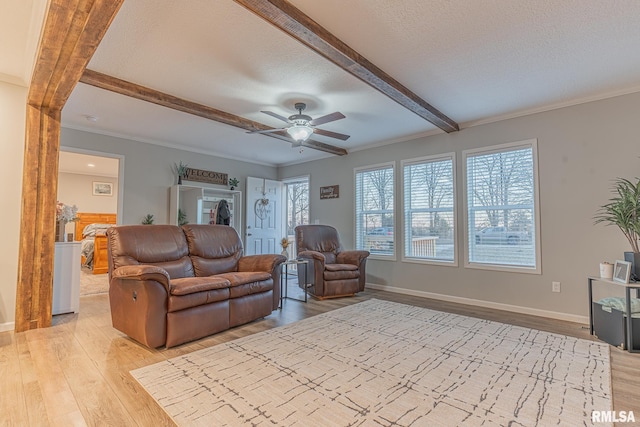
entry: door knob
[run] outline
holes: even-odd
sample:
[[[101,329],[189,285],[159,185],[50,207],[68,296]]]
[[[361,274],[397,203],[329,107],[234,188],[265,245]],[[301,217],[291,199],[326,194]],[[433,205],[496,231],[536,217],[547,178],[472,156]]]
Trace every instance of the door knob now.
[[[247,236],[252,236],[252,234],[251,233],[247,233]]]

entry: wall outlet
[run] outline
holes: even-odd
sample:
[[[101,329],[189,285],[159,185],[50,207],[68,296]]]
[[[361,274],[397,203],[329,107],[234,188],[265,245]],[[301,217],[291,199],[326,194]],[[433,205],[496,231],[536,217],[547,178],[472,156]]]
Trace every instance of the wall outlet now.
[[[556,281],[553,281],[552,284],[552,292],[561,292],[561,283]]]

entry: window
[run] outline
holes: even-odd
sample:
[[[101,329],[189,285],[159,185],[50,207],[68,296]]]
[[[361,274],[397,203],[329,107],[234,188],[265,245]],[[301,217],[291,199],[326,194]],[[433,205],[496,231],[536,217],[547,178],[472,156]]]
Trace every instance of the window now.
[[[404,184],[404,252],[406,257],[414,259],[455,263],[456,259],[456,233],[454,165],[454,153],[441,156],[419,159],[403,162]]]
[[[309,224],[309,179],[307,177],[285,181],[286,204],[287,220],[286,227],[288,236],[294,236],[294,231],[296,226],[305,224]]]
[[[387,256],[394,256],[395,241],[394,232],[394,165],[391,163],[367,168],[355,169],[355,183],[356,199],[355,203],[356,225],[356,248],[370,251],[372,255]]]
[[[463,152],[466,168],[467,257],[468,265],[483,268],[515,268],[540,273],[538,199],[537,188],[536,140],[522,142]]]
[[[286,235],[289,242],[289,246],[288,253],[294,257],[297,253],[297,249],[295,243],[295,227],[299,225],[309,224],[309,177],[302,177],[300,178],[294,178],[284,181],[284,186],[286,213],[286,226],[285,224]],[[295,270],[295,265],[290,268]]]

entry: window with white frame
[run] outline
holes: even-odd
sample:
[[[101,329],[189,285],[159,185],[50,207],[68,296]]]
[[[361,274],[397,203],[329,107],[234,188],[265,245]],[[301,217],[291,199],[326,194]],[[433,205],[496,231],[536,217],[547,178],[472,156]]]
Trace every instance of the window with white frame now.
[[[405,257],[414,259],[453,263],[456,259],[455,206],[455,182],[454,153],[439,156],[412,160],[403,162],[404,209],[404,235]]]
[[[309,181],[308,177],[303,177],[304,178],[291,179],[284,182],[285,186],[287,219],[287,235],[291,237],[294,233],[295,227],[299,225],[309,224]]]
[[[394,163],[383,164],[366,168],[359,168],[355,170],[355,193],[356,199],[355,204],[356,226],[356,248],[370,251],[372,255],[387,256],[394,256],[395,241],[394,230]]]
[[[289,254],[297,255],[297,250],[295,242],[295,228],[299,225],[309,224],[309,177],[301,177],[299,178],[294,178],[284,181],[284,185],[286,197],[286,235],[289,242]]]
[[[535,139],[518,143],[509,144],[462,152],[466,168],[467,259],[469,265],[488,268],[516,268],[536,272],[540,272],[539,231],[537,180],[537,145]]]

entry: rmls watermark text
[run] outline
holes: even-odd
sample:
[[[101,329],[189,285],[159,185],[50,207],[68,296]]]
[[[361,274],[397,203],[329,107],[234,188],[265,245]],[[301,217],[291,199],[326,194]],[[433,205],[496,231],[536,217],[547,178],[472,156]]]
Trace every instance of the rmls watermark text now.
[[[592,423],[609,423],[613,422],[620,423],[631,422],[635,422],[635,416],[633,411],[592,411],[591,415],[591,419]]]

